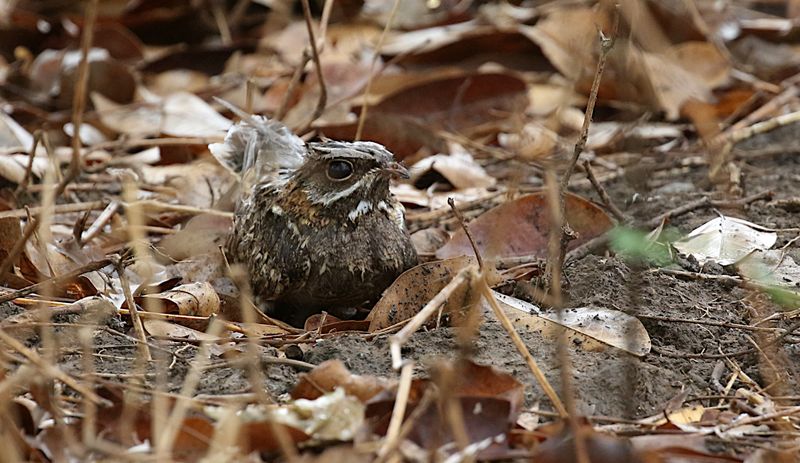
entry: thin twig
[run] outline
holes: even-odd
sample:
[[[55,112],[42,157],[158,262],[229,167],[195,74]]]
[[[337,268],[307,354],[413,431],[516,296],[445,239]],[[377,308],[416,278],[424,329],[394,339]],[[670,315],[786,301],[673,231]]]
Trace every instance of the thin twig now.
[[[107,202],[103,201],[92,201],[86,202],[54,205],[51,209],[53,214],[58,214],[80,212],[100,209],[106,206]],[[0,220],[13,217],[20,218],[26,218],[29,213],[34,216],[38,216],[42,213],[43,209],[42,207],[34,207],[27,209],[17,209],[0,212]]]
[[[143,323],[136,303],[132,295],[130,284],[125,273],[125,269],[121,260],[117,259],[114,263],[115,268],[121,284],[125,300],[128,307],[128,312],[133,322],[134,331],[139,342],[138,344],[143,357],[149,361],[153,359],[149,347]]]
[[[229,46],[232,42],[232,38],[231,29],[228,23],[225,12],[223,9],[223,2],[217,1],[211,1],[211,11],[215,22],[219,31],[221,41],[223,45]]]
[[[604,187],[600,183],[595,176],[589,160],[585,160],[582,164],[586,173],[588,178],[603,202],[605,206],[619,222],[623,222],[625,219],[624,215],[618,207],[613,203]]]
[[[380,55],[380,51],[384,43],[396,14],[401,0],[394,0],[394,2],[388,18],[375,49],[373,58],[370,66],[367,83],[364,92],[365,98],[362,106],[354,141],[361,140],[368,111],[367,99],[371,90],[373,81],[375,74],[374,70]]]
[[[404,418],[411,386],[414,363],[412,361],[408,361],[403,364],[401,370],[397,393],[389,425],[384,442],[378,453],[378,460],[383,461],[389,454],[389,450],[394,451],[397,447],[399,443],[401,427]]]
[[[170,204],[155,200],[139,200],[131,202],[125,202],[121,204],[127,209],[134,207],[140,207],[144,210],[165,211],[183,213],[195,215],[204,214],[208,214],[223,217],[233,217],[233,213],[212,209],[207,209],[177,204]]]
[[[482,272],[485,269],[482,258],[476,243],[471,233],[463,216],[456,206],[454,200],[451,196],[447,201],[460,223],[472,247],[478,263],[479,268]]]
[[[80,131],[83,121],[87,97],[89,74],[89,50],[93,41],[94,29],[97,18],[99,0],[91,0],[86,9],[81,40],[81,58],[77,70],[77,74],[73,96],[73,102],[72,121],[73,125],[72,148],[72,155],[68,171],[57,187],[54,197],[60,196],[68,184],[80,174],[80,162],[81,146]]]
[[[102,259],[85,265],[59,276],[50,278],[30,286],[4,294],[0,294],[0,304],[6,302],[11,301],[17,298],[40,291],[49,287],[52,287],[71,280],[83,274],[98,270],[112,263],[111,259]]]
[[[304,132],[317,119],[322,115],[326,107],[327,101],[327,91],[322,70],[319,54],[313,28],[311,12],[308,0],[301,0],[302,5],[309,38],[309,45],[311,49],[313,61],[315,65],[315,69],[318,80],[320,95],[314,112],[304,128],[297,132]]]
[[[579,139],[575,144],[572,157],[566,170],[562,175],[558,193],[559,215],[561,220],[560,227],[560,250],[556,255],[551,257],[548,261],[546,274],[548,279],[552,282],[556,269],[562,270],[565,261],[566,249],[569,242],[575,236],[566,219],[566,194],[572,173],[584,148],[588,138],[588,132],[592,119],[600,84],[608,55],[614,45],[619,25],[619,12],[614,8],[612,32],[610,37],[606,37],[601,33],[601,48],[594,77],[585,112]]]
[[[299,84],[304,70],[310,59],[310,55],[308,50],[304,50],[300,62],[295,69],[279,106],[277,110],[274,114],[274,120],[282,121],[288,112],[290,100],[296,88]]]
[[[720,433],[742,426],[755,424],[774,419],[793,415],[800,414],[800,406],[796,407],[793,407],[759,416],[752,417],[748,416],[738,420],[736,420],[726,425],[719,426],[719,431]]]
[[[15,198],[23,191],[26,191],[32,174],[32,170],[37,148],[39,143],[46,134],[46,132],[41,129],[37,129],[33,135],[33,141],[31,150],[29,154],[28,162],[26,166],[25,173],[22,180],[15,190]],[[3,274],[1,271],[0,276]]]
[[[562,193],[566,191],[571,175],[574,170],[580,155],[583,151],[588,138],[589,127],[591,123],[601,80],[608,55],[613,47],[615,42],[619,23],[619,16],[615,10],[613,27],[611,37],[606,37],[601,35],[601,49],[592,85],[584,115],[584,119],[579,138],[575,145],[572,157],[568,166],[561,179],[560,189]]]
[[[474,266],[467,266],[458,272],[452,280],[412,318],[410,322],[403,327],[397,334],[390,337],[390,350],[392,358],[392,364],[394,369],[399,369],[403,366],[403,361],[401,353],[401,348],[419,328],[425,324],[428,320],[441,306],[445,304],[452,294],[464,285],[474,280],[477,277]]]
[[[552,403],[561,418],[567,418],[568,414],[566,408],[547,379],[514,327],[512,323],[497,301],[485,280],[480,285],[485,298],[489,303],[495,315],[511,338],[515,346],[524,359],[539,384]]]

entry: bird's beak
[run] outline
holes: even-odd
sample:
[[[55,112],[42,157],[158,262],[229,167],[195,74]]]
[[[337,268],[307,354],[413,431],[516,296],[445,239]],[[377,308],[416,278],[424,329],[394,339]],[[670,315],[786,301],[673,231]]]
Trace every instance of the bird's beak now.
[[[410,175],[408,169],[401,164],[397,162],[392,162],[382,169],[393,176],[404,179],[409,179]]]

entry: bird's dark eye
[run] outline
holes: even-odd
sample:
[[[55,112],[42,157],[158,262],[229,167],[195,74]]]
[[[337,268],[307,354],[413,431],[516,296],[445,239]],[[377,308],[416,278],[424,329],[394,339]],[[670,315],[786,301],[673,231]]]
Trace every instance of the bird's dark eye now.
[[[348,178],[352,175],[353,171],[353,165],[349,161],[339,160],[334,160],[329,162],[327,171],[327,175],[330,179],[335,180],[344,180]]]

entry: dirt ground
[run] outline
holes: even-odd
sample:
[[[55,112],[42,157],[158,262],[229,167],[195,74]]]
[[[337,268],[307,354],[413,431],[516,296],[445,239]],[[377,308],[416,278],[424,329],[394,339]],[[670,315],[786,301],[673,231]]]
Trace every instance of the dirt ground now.
[[[573,345],[570,355],[579,408],[585,415],[636,418],[661,413],[669,400],[683,393],[709,407],[718,401],[704,397],[720,395],[735,366],[761,386],[772,385],[772,396],[791,395],[800,377],[800,335],[788,335],[770,358],[782,371],[783,382],[775,383],[774,373],[752,344],[765,332],[733,327],[752,324],[778,310],[765,296],[715,281],[683,280],[670,275],[630,267],[619,258],[607,255],[590,255],[567,266],[569,307],[593,306],[619,309],[639,317],[652,339],[653,351],[641,359],[612,349],[592,353]],[[643,184],[625,175],[605,185],[617,206],[641,223],[677,206],[710,194],[704,166],[661,171]],[[353,373],[394,378],[386,336],[368,340],[362,334],[342,334],[321,339],[309,346],[302,359],[314,365],[329,359],[341,359]],[[510,372],[526,384],[526,404],[550,411],[550,406],[512,342],[496,320],[488,314],[472,353],[477,361]],[[745,195],[771,190],[777,199],[796,197],[800,188],[800,157],[789,153],[776,156],[754,158],[743,163]],[[94,335],[98,353],[95,366],[98,377],[112,381],[136,379],[133,370],[135,344],[130,326],[118,318],[112,318]],[[453,329],[444,328],[416,333],[403,351],[405,357],[417,360],[420,372],[431,363],[456,354]],[[216,355],[202,378],[197,392],[201,394],[229,394],[247,392],[250,384],[243,368],[235,367]],[[178,391],[198,348],[186,343],[161,342],[153,350],[164,363],[168,391]],[[768,201],[758,201],[741,210],[720,211],[767,227],[785,228],[800,227],[800,213],[771,206]],[[522,332],[521,336],[553,385],[559,384],[559,370],[554,341],[537,332]],[[290,366],[268,362],[278,354],[274,347],[263,347],[268,390],[277,398],[291,389],[302,372]],[[82,361],[76,327],[65,324],[56,328],[63,355],[60,365],[72,374],[81,371]],[[714,217],[718,212],[712,209],[703,209],[677,217],[671,224],[685,233]],[[18,313],[23,309],[8,303],[0,307],[0,319]],[[57,316],[55,322],[77,322],[78,315]],[[779,233],[778,247],[798,235]],[[792,322],[779,320],[763,326],[786,327]],[[704,268],[704,272],[727,274],[726,268]],[[147,373],[146,382],[156,382],[155,370]],[[684,262],[685,270],[699,271],[695,264]],[[593,190],[578,192],[596,199]],[[796,246],[791,255],[800,261]],[[34,336],[27,341],[33,345],[38,341]],[[762,148],[757,143],[747,148]],[[791,127],[785,135],[791,138]]]

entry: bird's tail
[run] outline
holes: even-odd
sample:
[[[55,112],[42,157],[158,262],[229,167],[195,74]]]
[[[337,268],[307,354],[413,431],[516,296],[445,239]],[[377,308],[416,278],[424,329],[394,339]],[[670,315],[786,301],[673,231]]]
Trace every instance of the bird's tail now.
[[[209,149],[213,156],[225,167],[240,178],[251,178],[260,179],[267,175],[274,175],[282,169],[293,170],[301,165],[307,152],[305,142],[279,121],[256,115],[248,114],[230,103],[218,98],[214,99],[242,119],[230,127],[223,142],[210,144]]]

